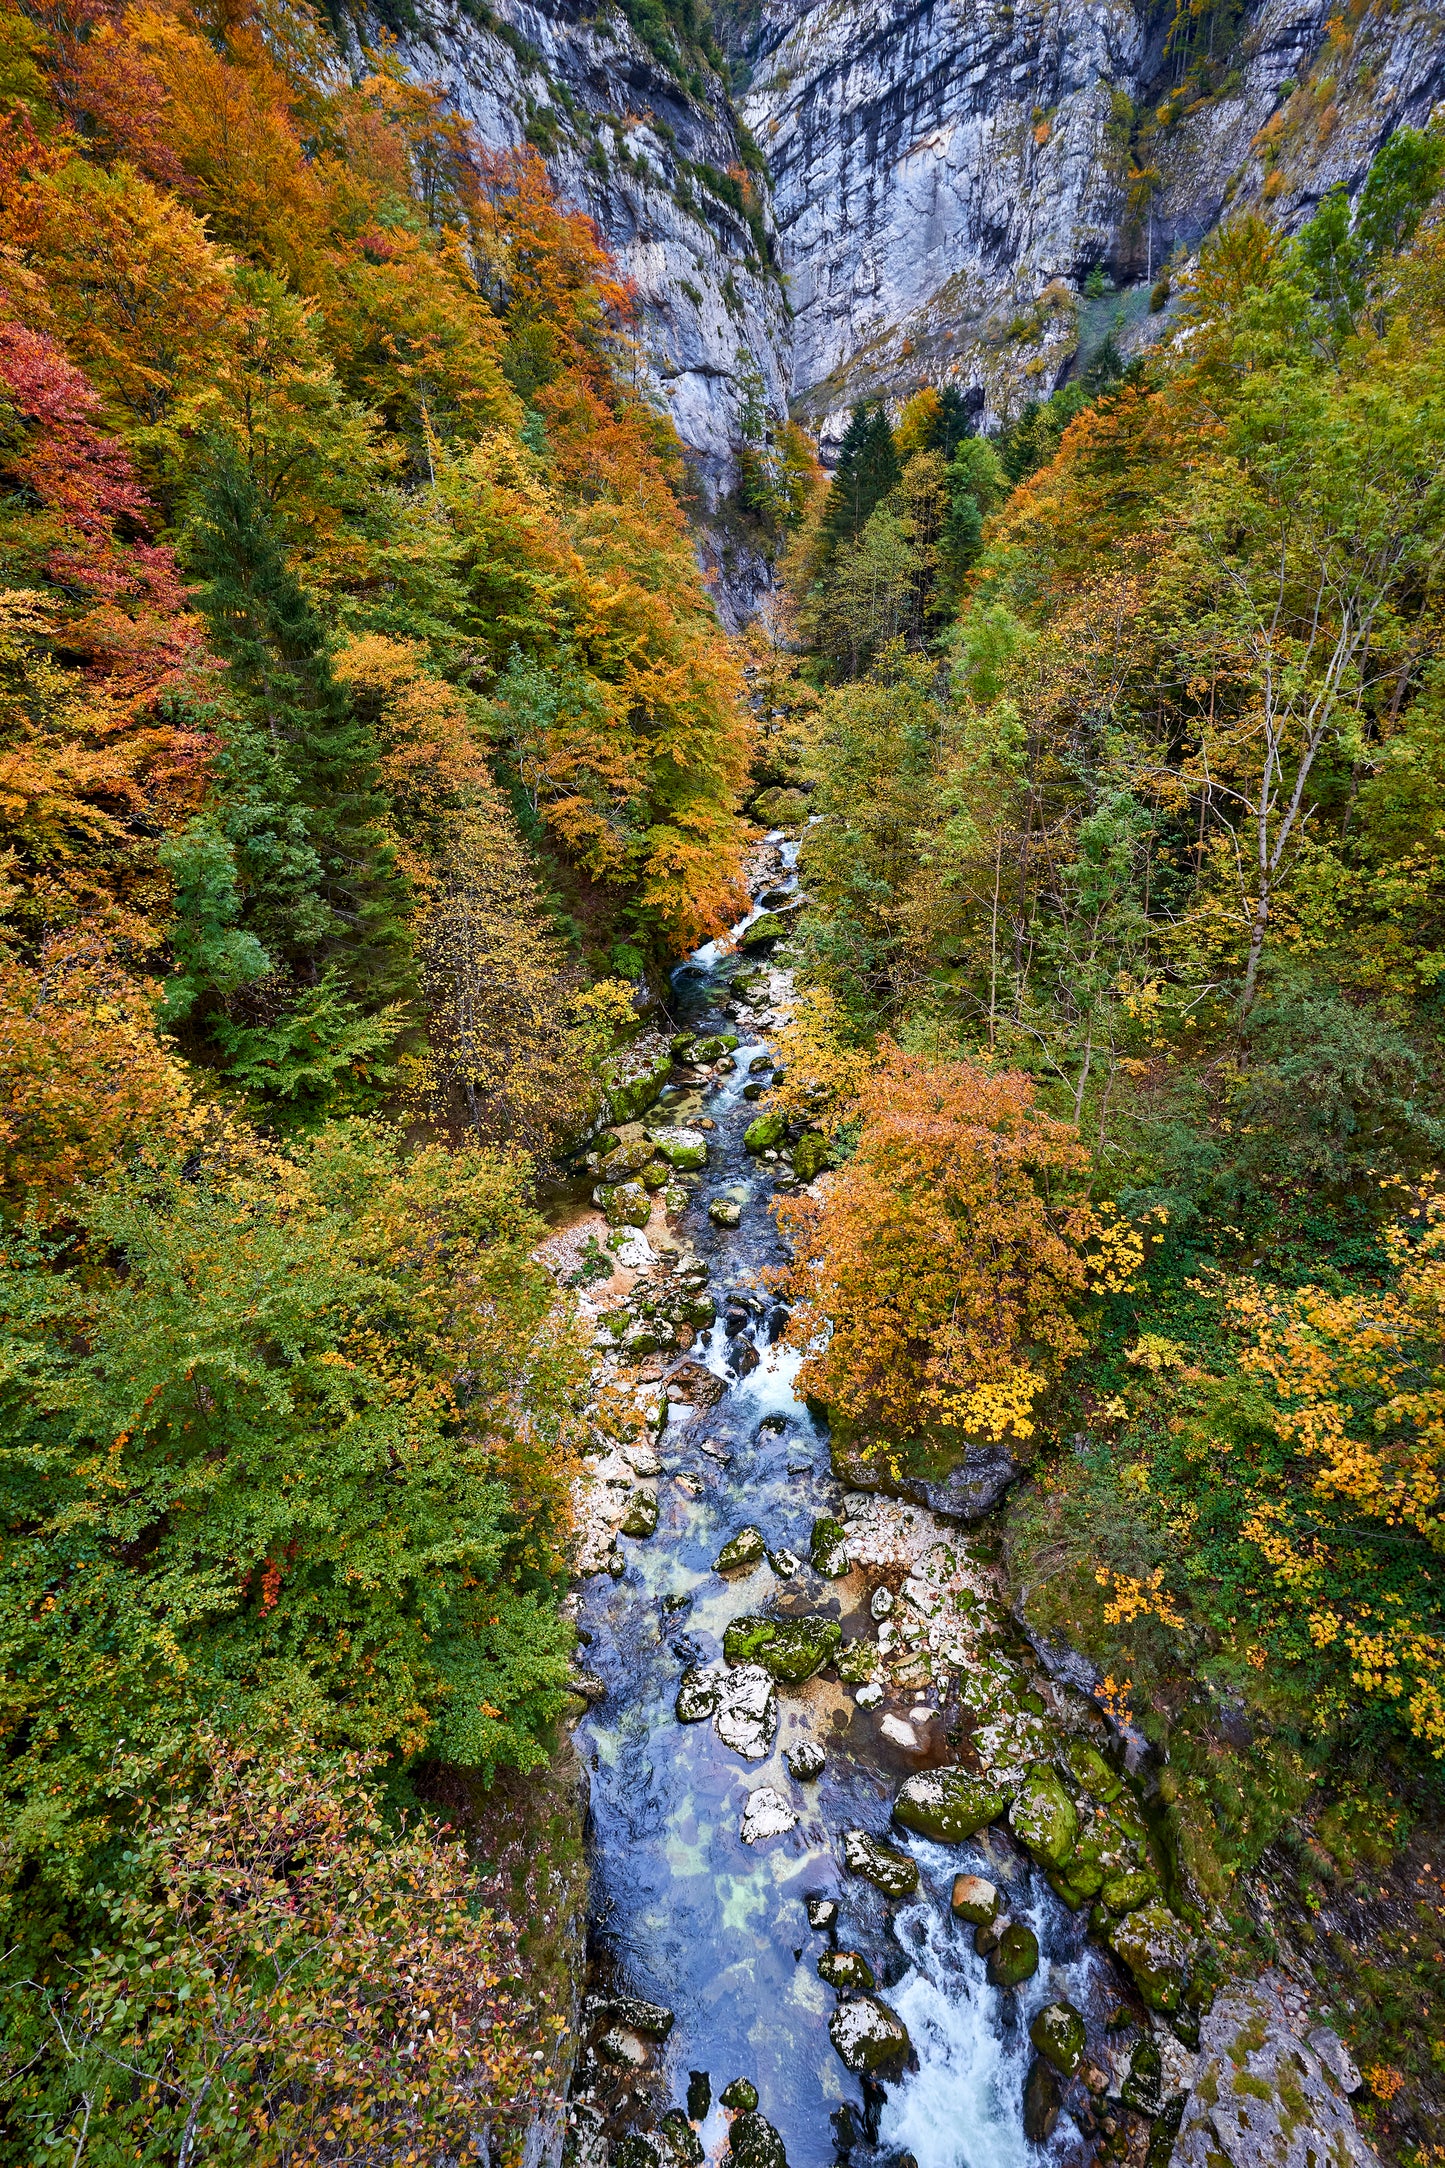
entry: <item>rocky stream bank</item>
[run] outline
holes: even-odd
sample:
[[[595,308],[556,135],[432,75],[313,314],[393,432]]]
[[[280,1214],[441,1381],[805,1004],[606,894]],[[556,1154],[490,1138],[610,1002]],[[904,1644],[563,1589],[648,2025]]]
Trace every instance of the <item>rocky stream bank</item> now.
[[[589,1163],[593,1209],[547,1245],[554,1269],[576,1287],[597,1348],[597,1428],[578,1496],[579,1755],[590,1780],[591,1956],[564,2146],[579,2168],[821,2167],[838,2159],[924,2168],[1021,2168],[1034,2161],[1344,2168],[1372,2160],[1349,2104],[1360,2074],[1290,1977],[1234,1978],[1227,1936],[1174,1855],[1146,1742],[1116,1721],[1106,1687],[1069,1651],[1028,1633],[990,1539],[988,1513],[1019,1471],[1000,1453],[929,1486],[881,1482],[794,1394],[798,1361],[770,1275],[786,1258],[769,1206],[777,1194],[826,1177],[819,1140],[771,1115],[764,1099],[791,990],[785,935],[797,900],[793,844],[775,834],[757,852],[750,919],[674,974],[672,1034],[643,1041],[614,1079],[612,1126]]]

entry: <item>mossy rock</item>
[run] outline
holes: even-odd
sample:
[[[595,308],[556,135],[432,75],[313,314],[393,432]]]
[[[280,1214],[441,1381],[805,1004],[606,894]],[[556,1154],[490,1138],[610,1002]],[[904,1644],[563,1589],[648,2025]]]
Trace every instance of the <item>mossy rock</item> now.
[[[651,1214],[650,1199],[639,1181],[629,1180],[601,1190],[599,1194],[600,1208],[609,1226],[645,1226]]]
[[[830,1147],[827,1138],[817,1131],[805,1131],[794,1146],[791,1155],[791,1161],[795,1174],[804,1182],[811,1182],[827,1165]]]
[[[653,1194],[665,1188],[672,1179],[672,1170],[665,1160],[659,1157],[652,1160],[642,1170],[639,1178],[645,1190]]]
[[[850,1872],[870,1881],[889,1896],[900,1897],[910,1894],[918,1887],[919,1873],[917,1864],[911,1857],[859,1830],[844,1832],[843,1845],[845,1864]]]
[[[1077,1811],[1056,1772],[1048,1764],[1035,1764],[1015,1798],[1010,1811],[1010,1825],[1018,1840],[1044,1868],[1062,1872],[1075,1852],[1079,1828]]]
[[[777,1148],[785,1137],[787,1125],[786,1116],[781,1110],[772,1110],[756,1118],[747,1128],[744,1134],[744,1146],[750,1152],[756,1154]]]
[[[637,1120],[656,1101],[671,1075],[672,1059],[670,1053],[647,1062],[622,1060],[614,1063],[604,1070],[603,1081],[607,1095],[610,1119],[618,1125]]]
[[[745,1526],[724,1544],[714,1562],[714,1570],[723,1574],[752,1569],[762,1562],[766,1548],[762,1533],[754,1526]]]
[[[834,1669],[839,1680],[846,1685],[862,1685],[873,1679],[881,1665],[881,1657],[875,1644],[865,1637],[840,1645],[834,1659]]]
[[[825,1983],[838,1990],[871,1990],[876,1985],[873,1973],[866,1959],[859,1953],[846,1950],[826,1952],[818,1961],[818,1973]]]
[[[1143,2000],[1151,2010],[1166,2014],[1178,2010],[1187,1987],[1193,1942],[1185,1929],[1161,1901],[1156,1900],[1124,1916],[1107,1921],[1103,1928],[1103,1938],[1129,1971]]]
[[[636,1491],[630,1500],[627,1512],[620,1524],[620,1533],[639,1539],[651,1537],[656,1531],[659,1511],[657,1495],[653,1492]]]
[[[789,921],[771,912],[764,911],[738,937],[738,946],[744,950],[760,947],[785,935],[790,929]]]
[[[787,2168],[785,2149],[780,2135],[772,2124],[755,2111],[744,2111],[736,2116],[729,2130],[729,2151],[741,2168]]]
[[[1097,1893],[1102,1883],[1102,1869],[1084,1867],[1077,1876],[1072,1871],[1067,1874],[1051,1871],[1046,1876],[1049,1886],[1071,1911],[1077,1912],[1085,1907]]]
[[[1135,1911],[1159,1895],[1159,1886],[1153,1873],[1140,1869],[1113,1876],[1103,1881],[1099,1893],[1102,1902],[1111,1914],[1121,1915]]]
[[[621,1144],[603,1160],[600,1166],[598,1178],[603,1185],[609,1185],[637,1176],[653,1157],[653,1147],[645,1138]]]
[[[990,1926],[997,1917],[1001,1908],[1000,1894],[995,1884],[980,1876],[961,1874],[955,1878],[951,1895],[951,1909],[955,1916],[978,1927]]]
[[[1075,1740],[1068,1746],[1066,1759],[1073,1777],[1083,1791],[1101,1804],[1109,1804],[1118,1799],[1123,1789],[1122,1782],[1094,1746],[1087,1741]]]
[[[709,1719],[717,1708],[720,1692],[720,1681],[716,1678],[706,1678],[695,1664],[684,1671],[675,1703],[675,1716],[680,1723],[697,1723]]]
[[[872,2076],[900,2071],[911,2055],[912,2045],[906,2026],[895,2011],[873,1994],[853,1994],[839,2004],[829,2021],[829,2037],[846,2068],[856,2075]]]
[[[1153,2040],[1146,2038],[1136,2043],[1131,2056],[1129,2068],[1120,2088],[1120,2098],[1124,2106],[1141,2115],[1152,2118],[1159,2114],[1163,2103],[1163,2067],[1160,2049]]]
[[[903,1826],[940,1843],[961,1843],[1001,1817],[1008,1803],[1005,1795],[985,1779],[957,1768],[921,1771],[907,1779],[894,1802],[893,1817]]]
[[[657,2134],[673,2157],[684,2168],[700,2168],[705,2156],[701,2141],[685,2113],[680,2109],[674,2108],[667,2111],[660,2120]]]
[[[732,2080],[719,2094],[719,2101],[723,2107],[736,2113],[753,2112],[759,2107],[759,2096],[755,2086],[745,2078],[740,2077]]]
[[[730,1663],[758,1662],[780,1683],[799,1683],[813,1676],[829,1659],[841,1638],[841,1629],[836,1621],[819,1617],[779,1618],[745,1615],[730,1622],[724,1631],[724,1654]]]
[[[658,1129],[653,1132],[652,1142],[659,1154],[672,1168],[688,1171],[699,1169],[705,1165],[708,1154],[707,1140],[703,1133],[692,1128],[679,1126]]]
[[[852,1569],[846,1546],[846,1530],[836,1519],[824,1517],[814,1522],[810,1540],[810,1559],[815,1571],[827,1578],[840,1578]]]
[[[987,1968],[991,1983],[1001,1988],[1014,1988],[1033,1976],[1039,1966],[1039,1945],[1033,1932],[1023,1921],[1009,1920],[998,1935],[988,1955]]]
[[[1086,2027],[1081,2013],[1066,2001],[1057,2001],[1049,2004],[1036,2015],[1030,2027],[1030,2039],[1035,2047],[1062,2076],[1072,2076],[1080,2065],[1086,2042]]]
[[[750,808],[756,820],[769,830],[800,826],[809,816],[809,794],[780,785],[760,790],[750,802]]]
[[[737,1228],[740,1223],[742,1214],[741,1205],[736,1201],[725,1198],[715,1198],[708,1205],[708,1216],[714,1224],[727,1229]]]
[[[1034,2146],[1043,2146],[1051,2136],[1061,2113],[1062,2099],[1058,2075],[1046,2059],[1037,2056],[1031,2065],[1025,2083],[1022,2120],[1026,2139]]]

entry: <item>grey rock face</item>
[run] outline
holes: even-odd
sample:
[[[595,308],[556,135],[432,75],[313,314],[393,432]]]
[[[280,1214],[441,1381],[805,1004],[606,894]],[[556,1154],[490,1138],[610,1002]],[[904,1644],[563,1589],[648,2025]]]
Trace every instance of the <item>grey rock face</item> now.
[[[1221,1995],[1201,2025],[1200,2058],[1171,2160],[1171,2168],[1202,2168],[1221,2152],[1234,2168],[1306,2168],[1311,2160],[1354,2164],[1354,2168],[1377,2168],[1377,2156],[1361,2135],[1339,2079],[1312,2046],[1293,2032],[1284,2004],[1267,1981]]]
[[[904,1476],[897,1485],[901,1495],[942,1517],[971,1524],[987,1517],[1018,1475],[1018,1465],[1004,1447],[970,1447],[960,1465],[941,1481]]]

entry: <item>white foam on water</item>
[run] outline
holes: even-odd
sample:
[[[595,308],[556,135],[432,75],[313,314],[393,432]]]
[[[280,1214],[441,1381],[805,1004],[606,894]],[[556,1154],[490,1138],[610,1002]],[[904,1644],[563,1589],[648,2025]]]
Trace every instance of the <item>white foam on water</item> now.
[[[921,2168],[1027,2168],[1034,2154],[1022,2131],[1022,2097],[1030,2050],[1023,2026],[1014,2036],[1004,2035],[999,1994],[959,1946],[955,1927],[930,1901],[911,1908],[899,1918],[900,1938],[913,1955],[914,1969],[888,1998],[908,2027],[919,2061],[919,2069],[888,2089],[879,2132],[885,2150],[910,2152]]]

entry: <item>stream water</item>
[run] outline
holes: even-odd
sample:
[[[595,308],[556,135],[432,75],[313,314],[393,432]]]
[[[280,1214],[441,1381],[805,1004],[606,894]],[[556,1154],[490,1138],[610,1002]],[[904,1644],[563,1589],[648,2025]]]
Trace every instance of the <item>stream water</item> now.
[[[705,1415],[677,1409],[660,1442],[659,1525],[648,1541],[618,1540],[626,1571],[584,1583],[580,1619],[606,1693],[577,1728],[577,1744],[590,1770],[594,1974],[605,1992],[638,1994],[669,2008],[675,2023],[649,2068],[608,2095],[609,2129],[644,2126],[688,2099],[690,2073],[707,2072],[713,2104],[698,2128],[707,2157],[717,2160],[728,2144],[717,2093],[736,2076],[750,2078],[794,2168],[912,2156],[918,2168],[1021,2168],[1043,2156],[1025,2137],[1022,2108],[1032,2015],[1062,1994],[1085,2013],[1097,2038],[1116,1989],[1080,1918],[1067,1912],[1002,1832],[946,1848],[889,1828],[891,1800],[903,1776],[940,1757],[949,1714],[928,1691],[864,1709],[847,1688],[822,1678],[779,1690],[780,1726],[767,1759],[746,1761],[723,1744],[711,1722],[679,1724],[673,1708],[684,1668],[718,1658],[727,1621],[743,1612],[824,1613],[861,1632],[877,1572],[824,1581],[806,1564],[784,1580],[767,1565],[725,1579],[712,1569],[721,1544],[747,1523],[806,1562],[813,1520],[844,1511],[824,1432],[794,1393],[799,1356],[776,1341],[777,1313],[760,1280],[784,1255],[769,1207],[777,1173],[746,1153],[742,1133],[759,1108],[743,1096],[751,1060],[766,1046],[739,1015],[736,1069],[707,1092],[711,1152],[680,1233],[708,1265],[719,1316],[691,1352],[729,1384],[723,1399]],[[831,2044],[827,2023],[836,1999],[816,1968],[829,1944],[864,1953],[885,1999],[909,2026],[917,2065],[885,2088],[851,2076]],[[1037,1932],[1042,1955],[1037,1975],[1011,1993],[990,1986],[970,1930],[949,1912],[953,1876],[985,1873]],[[840,1833],[859,1827],[911,1850],[922,1872],[918,1893],[899,1904],[843,1869]],[[707,947],[677,971],[673,1012],[687,1029],[722,1030],[735,958]],[[750,1792],[773,1786],[800,1816],[787,1832],[750,1847],[739,1833]],[[881,1717],[917,1705],[923,1749],[907,1753],[880,1729]],[[827,1750],[821,1778],[799,1783],[782,1756],[806,1737]],[[1045,2150],[1054,2161],[1084,2157],[1084,2135],[1065,2112]],[[722,1193],[744,1202],[740,1227],[725,1232],[707,1218],[707,1201]],[[819,1894],[837,1899],[840,1915],[831,1934],[810,1928],[804,1900]],[[748,1316],[729,1338],[727,1311]]]

